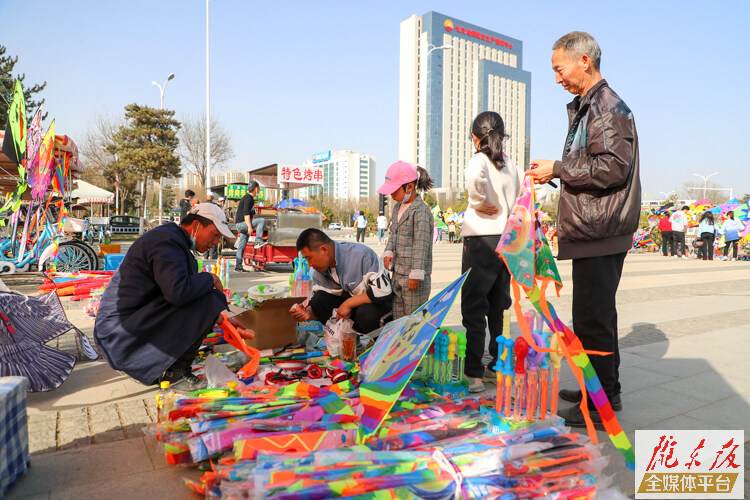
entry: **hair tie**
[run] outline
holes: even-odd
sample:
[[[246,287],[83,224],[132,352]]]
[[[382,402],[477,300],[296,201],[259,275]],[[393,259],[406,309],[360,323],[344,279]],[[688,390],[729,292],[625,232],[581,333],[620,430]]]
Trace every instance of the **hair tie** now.
[[[486,134],[488,134],[493,130],[492,128],[488,128],[486,132]]]

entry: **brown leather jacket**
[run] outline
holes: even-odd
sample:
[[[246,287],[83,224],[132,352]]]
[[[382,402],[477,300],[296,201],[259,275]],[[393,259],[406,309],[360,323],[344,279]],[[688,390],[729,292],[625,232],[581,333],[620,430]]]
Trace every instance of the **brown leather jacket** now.
[[[640,213],[641,193],[637,131],[631,110],[607,84],[606,80],[601,80],[582,97],[578,96],[568,105],[569,129],[565,144],[562,161],[555,162],[554,173],[562,182],[558,214],[559,259],[583,258],[627,252],[632,246],[632,236],[638,226]]]

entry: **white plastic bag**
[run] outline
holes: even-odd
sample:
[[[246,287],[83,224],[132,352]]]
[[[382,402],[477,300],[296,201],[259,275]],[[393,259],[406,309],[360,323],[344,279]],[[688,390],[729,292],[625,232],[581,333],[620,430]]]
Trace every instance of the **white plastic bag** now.
[[[324,326],[326,347],[330,356],[335,357],[341,356],[344,339],[349,337],[350,334],[355,333],[353,329],[353,321],[349,318],[339,320],[336,316],[337,309],[334,309],[331,317]]]
[[[212,355],[209,355],[206,360],[205,365],[205,376],[208,388],[214,388],[227,387],[228,382],[238,382],[237,388],[241,391],[245,386],[229,368],[221,361]]]

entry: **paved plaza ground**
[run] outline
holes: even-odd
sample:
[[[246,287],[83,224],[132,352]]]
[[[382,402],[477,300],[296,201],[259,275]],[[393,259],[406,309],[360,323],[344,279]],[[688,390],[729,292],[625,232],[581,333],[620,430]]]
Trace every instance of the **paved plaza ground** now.
[[[747,471],[750,449],[750,263],[667,258],[652,253],[628,255],[617,297],[621,354],[620,376],[623,389],[623,410],[616,415],[632,443],[635,429],[745,429],[746,499],[750,490]],[[196,479],[202,474],[191,468],[167,467],[158,444],[142,432],[143,425],[155,421],[154,388],[144,386],[110,369],[104,361],[81,358],[67,381],[54,392],[29,394],[28,405],[32,465],[28,472],[6,496],[11,499],[107,498],[112,499],[151,498],[175,499],[199,497],[182,485],[182,477]],[[460,276],[461,245],[441,244],[434,248],[433,293]],[[614,477],[614,484],[628,497],[634,494],[634,477],[602,431],[598,435],[611,462],[605,472]],[[231,273],[231,288],[243,291],[255,283],[287,284],[291,268],[280,266],[264,272]],[[570,260],[558,263],[565,286],[560,297],[548,297],[565,323],[571,324]],[[80,304],[64,300],[70,320],[91,338],[94,321],[83,315]],[[49,345],[79,356],[80,351],[72,332],[53,340]],[[461,328],[460,299],[446,318],[445,326]],[[564,368],[563,387],[574,388],[571,372]],[[370,237],[366,243],[382,254],[384,247]],[[513,335],[519,333],[514,320]]]

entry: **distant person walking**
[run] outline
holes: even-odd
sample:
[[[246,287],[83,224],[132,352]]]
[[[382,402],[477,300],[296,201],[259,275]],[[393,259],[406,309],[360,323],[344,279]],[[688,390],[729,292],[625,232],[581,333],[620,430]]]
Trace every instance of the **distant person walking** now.
[[[357,226],[356,239],[357,242],[365,243],[365,235],[367,227],[367,220],[364,215],[364,211],[360,211],[357,217],[356,222]]]
[[[669,249],[670,255],[674,256],[675,252],[672,229],[670,218],[671,213],[667,211],[659,221],[658,226],[662,239],[662,252],[664,257],[668,256],[668,247]]]
[[[745,224],[737,219],[734,218],[734,212],[730,210],[727,214],[728,219],[722,224],[721,231],[725,239],[725,245],[723,253],[724,255],[724,261],[728,261],[728,252],[731,245],[733,251],[731,260],[735,261],[738,255],[738,244],[740,237],[739,233],[745,229]]]
[[[689,206],[683,206],[681,210],[678,210],[673,213],[670,218],[670,222],[672,227],[672,234],[674,243],[676,250],[676,255],[673,254],[674,257],[686,258],[685,245],[685,233],[688,223],[688,219],[685,211],[689,210]]]
[[[388,220],[381,210],[377,219],[377,223],[379,242],[381,244],[383,243],[385,232],[388,227]]]
[[[455,222],[451,221],[449,225],[448,224],[449,237],[449,241],[450,243],[454,243],[455,234],[456,228]]]
[[[192,207],[192,201],[195,196],[195,192],[189,189],[185,190],[185,197],[180,202],[180,221],[178,221],[178,225],[182,221]]]
[[[699,223],[699,231],[700,239],[703,243],[698,249],[698,258],[705,260],[713,260],[714,254],[714,243],[717,230],[712,212],[706,211],[702,216]]]

